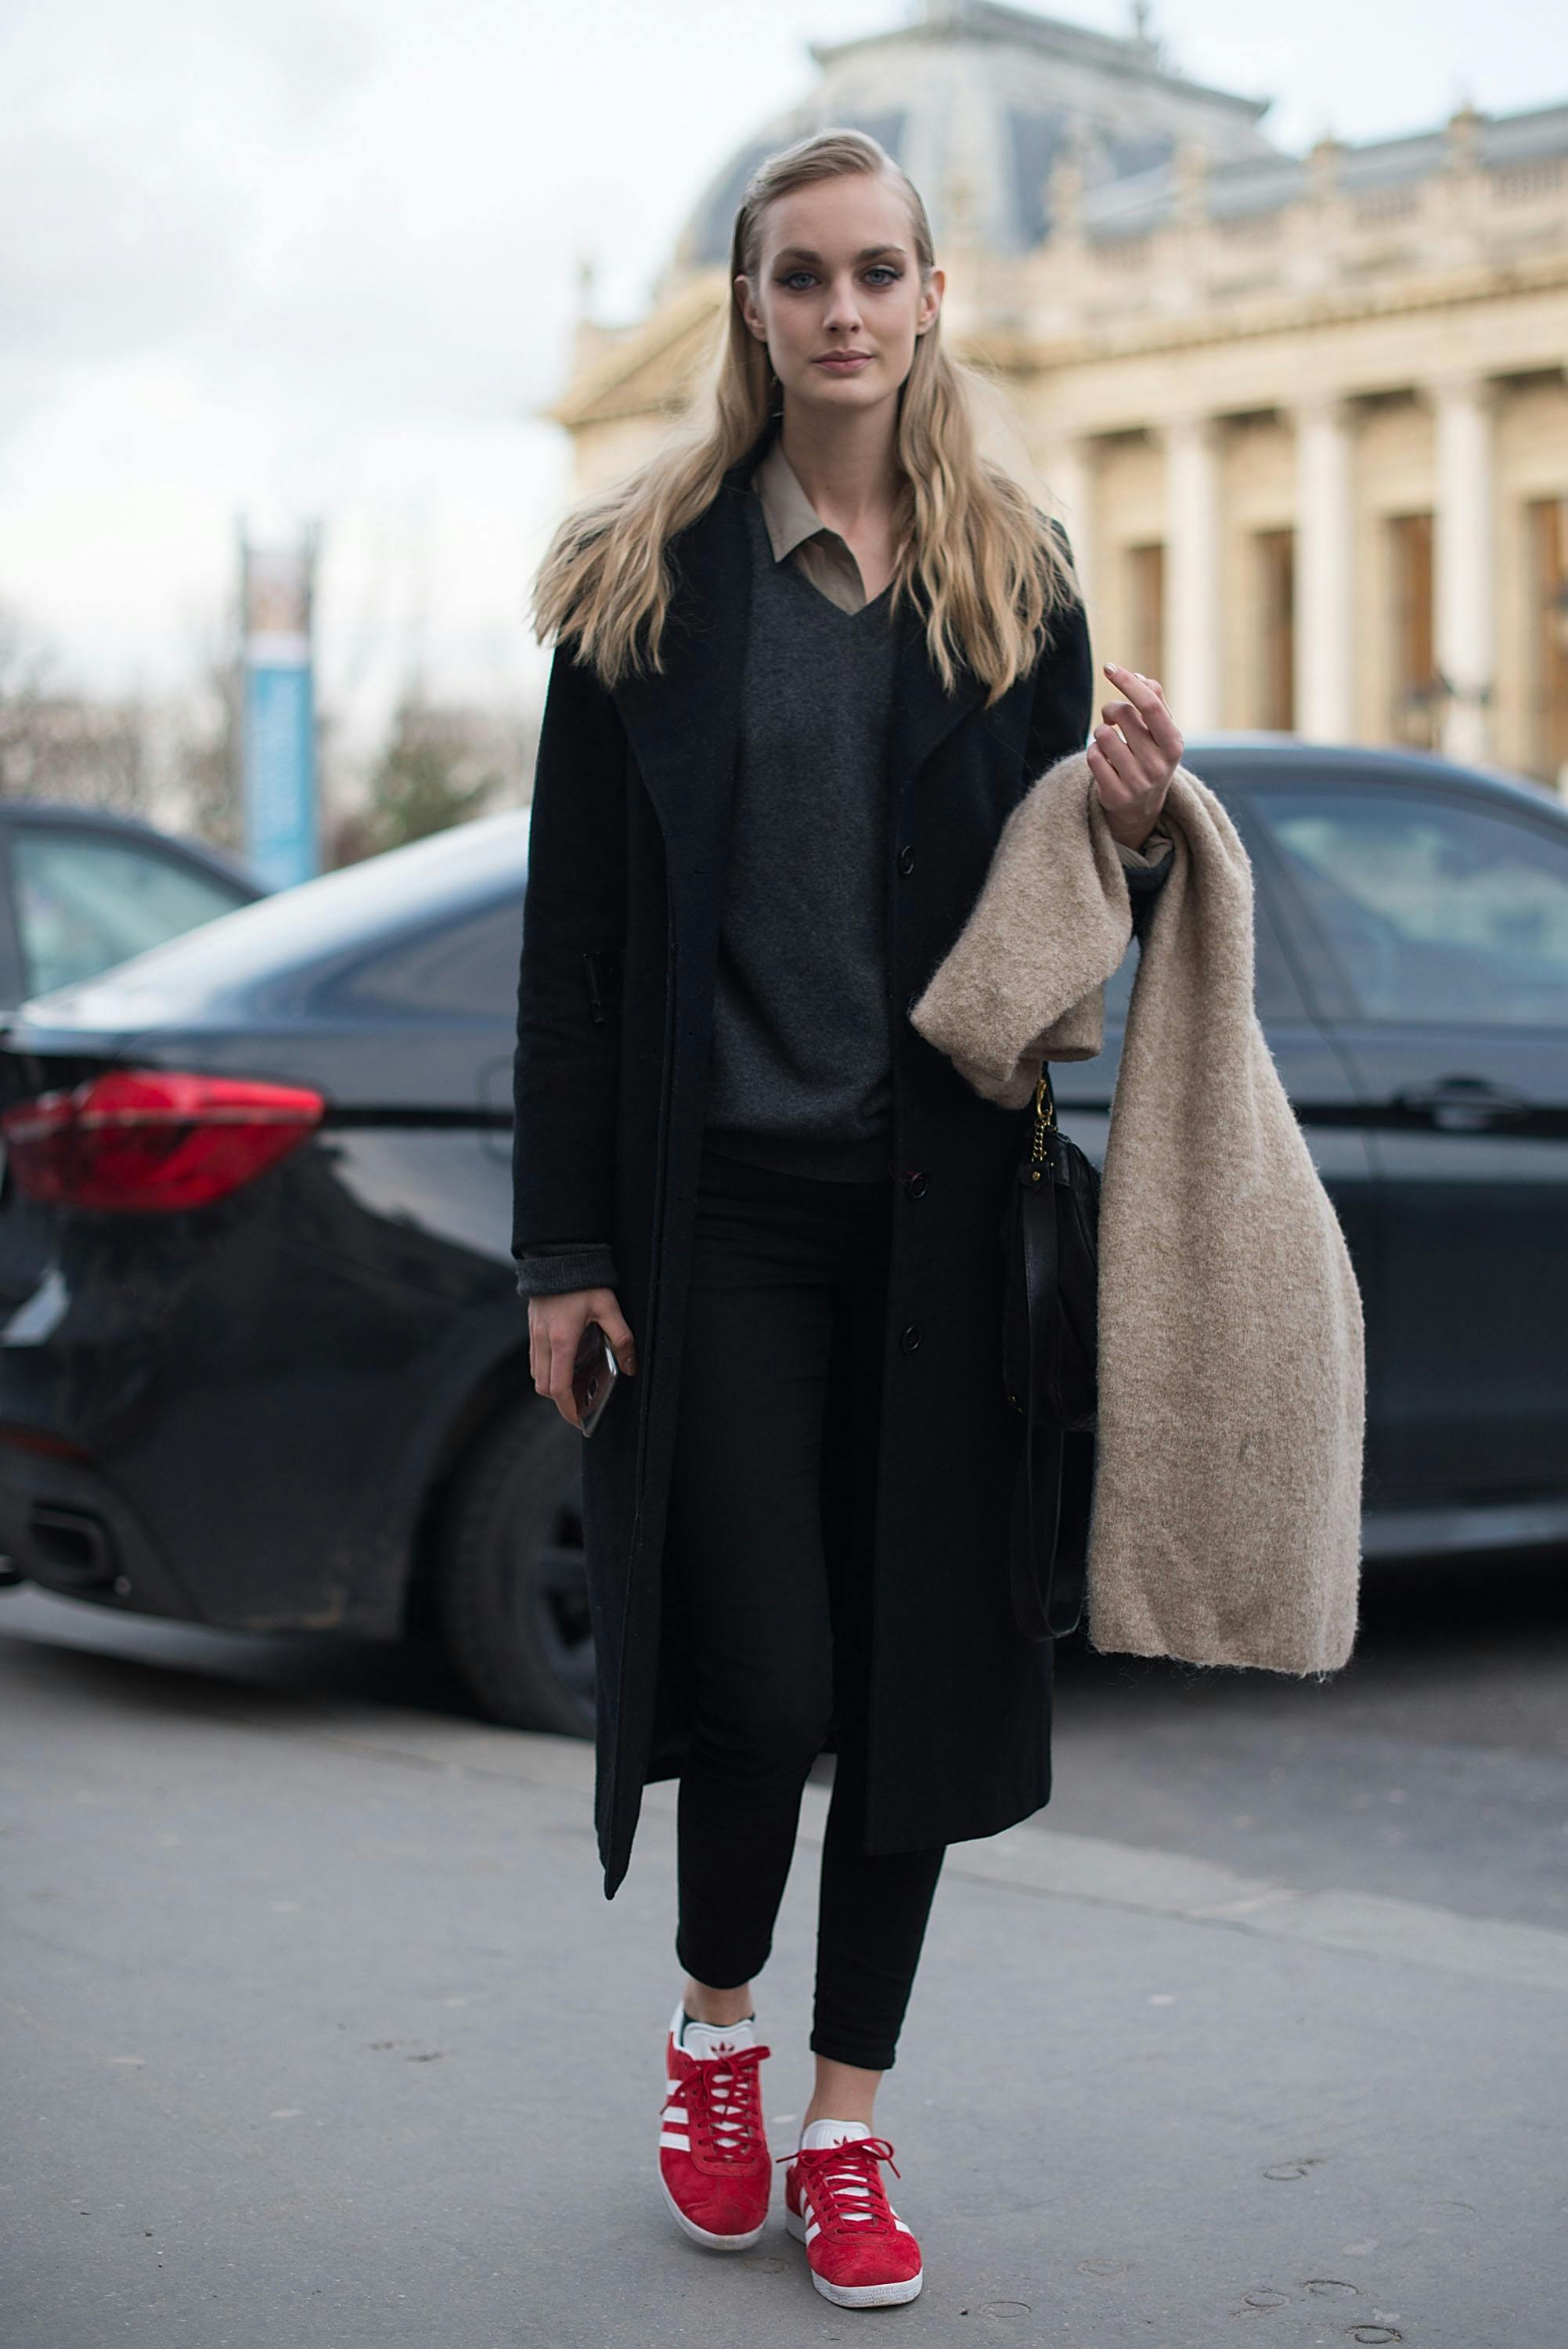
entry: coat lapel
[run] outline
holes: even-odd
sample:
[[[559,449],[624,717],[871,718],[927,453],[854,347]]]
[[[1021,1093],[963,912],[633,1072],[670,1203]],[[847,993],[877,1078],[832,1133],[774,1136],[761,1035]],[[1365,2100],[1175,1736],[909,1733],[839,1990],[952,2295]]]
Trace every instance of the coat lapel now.
[[[891,770],[895,793],[903,786],[915,781],[927,759],[947,735],[984,698],[985,686],[965,667],[960,667],[954,692],[946,692],[925,648],[923,618],[912,605],[906,605],[897,620],[900,637],[891,730]]]
[[[750,600],[750,572],[740,500],[751,459],[729,470],[710,506],[674,542],[669,554],[676,579],[662,645],[663,672],[625,678],[614,695],[664,834],[672,889],[711,884],[722,868],[731,806]]]

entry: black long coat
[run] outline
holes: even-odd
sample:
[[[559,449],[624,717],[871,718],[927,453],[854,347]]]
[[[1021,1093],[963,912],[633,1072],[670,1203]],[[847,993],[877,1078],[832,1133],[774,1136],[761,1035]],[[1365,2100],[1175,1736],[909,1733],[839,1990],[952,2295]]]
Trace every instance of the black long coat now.
[[[611,1240],[639,1361],[583,1450],[585,1542],[598,1676],[596,1825],[607,1898],[625,1874],[645,1781],[679,1773],[685,1699],[661,1610],[668,1465],[676,1413],[748,604],[748,559],[740,500],[762,440],[669,550],[677,584],[665,640],[665,672],[606,689],[560,648],[550,677],[535,776],[520,978],[515,1089],[513,1249],[581,1237]],[[992,707],[967,671],[949,695],[932,668],[914,612],[903,611],[890,746],[889,978],[897,1170],[889,1266],[877,1493],[867,1845],[874,1854],[985,1837],[1047,1801],[1053,1654],[1015,1629],[1006,1573],[1008,1513],[1022,1422],[1006,1400],[1000,1373],[1001,1213],[1029,1114],[985,1102],[908,1021],[907,1011],[956,936],[982,885],[1002,823],[1030,780],[1088,737],[1094,685],[1084,615],[1075,604],[1037,666]]]

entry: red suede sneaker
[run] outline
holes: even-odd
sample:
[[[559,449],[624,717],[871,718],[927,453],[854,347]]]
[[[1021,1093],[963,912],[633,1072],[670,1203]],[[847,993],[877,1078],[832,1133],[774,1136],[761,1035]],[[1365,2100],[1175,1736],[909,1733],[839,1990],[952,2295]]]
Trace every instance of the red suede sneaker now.
[[[659,2141],[660,2179],[665,2200],[685,2234],[708,2249],[740,2251],[754,2245],[765,2229],[772,2170],[759,2098],[758,2065],[771,2050],[758,2044],[752,2018],[728,2028],[688,2023],[678,2002],[666,2040],[666,2088]]]
[[[891,2305],[913,2300],[922,2290],[923,2268],[915,2235],[889,2205],[878,2165],[886,2160],[898,2175],[890,2141],[873,2136],[863,2123],[824,2120],[810,2124],[795,2156],[786,2174],[786,2228],[805,2244],[814,2286],[833,2302],[847,2307]]]

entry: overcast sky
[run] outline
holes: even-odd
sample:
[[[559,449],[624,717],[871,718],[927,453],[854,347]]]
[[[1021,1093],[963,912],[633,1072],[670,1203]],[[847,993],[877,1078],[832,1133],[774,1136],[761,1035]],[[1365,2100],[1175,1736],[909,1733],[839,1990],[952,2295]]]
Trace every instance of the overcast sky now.
[[[543,662],[523,623],[528,579],[569,482],[564,437],[534,413],[563,382],[579,257],[594,259],[603,316],[634,316],[694,195],[728,150],[815,78],[805,43],[891,26],[916,12],[903,0],[5,0],[0,39],[0,595],[54,651],[62,678],[97,690],[178,687],[217,638],[232,574],[235,515],[279,526],[318,514],[325,529],[320,619],[326,699],[362,734],[407,667],[419,664],[432,691],[530,698]],[[1568,8],[1542,0],[1316,0],[1309,9],[1261,9],[1255,0],[1168,0],[1151,18],[1175,69],[1274,102],[1263,128],[1283,147],[1302,148],[1326,129],[1355,140],[1439,123],[1462,95],[1495,112],[1568,99]],[[1124,0],[1067,0],[1053,13],[1116,32],[1130,21]]]

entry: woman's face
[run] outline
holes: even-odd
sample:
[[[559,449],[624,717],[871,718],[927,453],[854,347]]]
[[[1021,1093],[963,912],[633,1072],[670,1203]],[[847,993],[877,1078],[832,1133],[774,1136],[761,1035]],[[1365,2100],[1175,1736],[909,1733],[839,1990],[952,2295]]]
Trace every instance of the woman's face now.
[[[787,399],[815,409],[867,409],[894,398],[909,371],[917,337],[930,327],[938,314],[944,279],[939,269],[922,285],[907,210],[896,191],[876,175],[854,173],[822,181],[775,199],[762,215],[762,252],[756,280],[738,276],[735,289],[749,330],[766,344]]]

